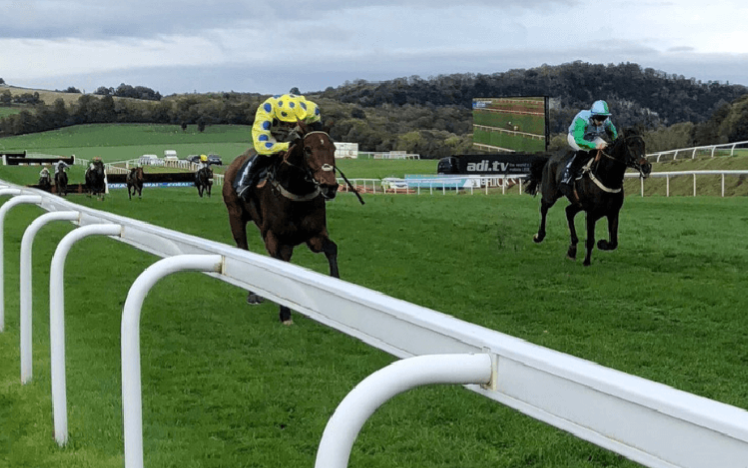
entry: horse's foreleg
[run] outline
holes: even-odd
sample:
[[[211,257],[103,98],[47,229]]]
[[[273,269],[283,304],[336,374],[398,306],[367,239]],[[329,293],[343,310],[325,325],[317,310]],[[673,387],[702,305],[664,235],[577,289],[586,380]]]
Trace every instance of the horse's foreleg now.
[[[616,212],[607,216],[608,222],[608,226],[609,240],[602,239],[597,243],[599,250],[615,250],[618,245],[618,234],[619,212]]]
[[[537,234],[533,238],[534,242],[539,243],[543,241],[546,235],[546,223],[547,213],[551,206],[552,207],[554,203],[548,203],[544,200],[541,199],[541,205],[540,209],[541,219],[539,228]]]
[[[311,251],[315,253],[324,252],[329,264],[330,276],[337,278],[340,278],[337,261],[337,255],[338,251],[336,243],[331,240],[325,235],[323,236],[318,236],[310,239],[307,244]]]
[[[293,251],[293,246],[287,244],[283,244],[271,231],[266,234],[265,239],[266,248],[271,257],[287,262],[290,262]],[[285,325],[292,325],[293,321],[291,318],[291,310],[286,306],[281,305],[279,311],[279,317],[281,322]]]
[[[585,244],[586,250],[586,254],[583,263],[584,266],[589,266],[591,263],[591,253],[594,248],[595,244],[595,225],[598,218],[593,215],[594,214],[588,212],[586,215],[586,224],[587,236]]]
[[[231,232],[237,247],[244,250],[249,250],[246,234],[246,230],[247,220],[242,217],[240,209],[233,209],[229,208],[229,223]]]
[[[578,238],[575,227],[574,219],[578,212],[581,211],[581,206],[574,204],[572,204],[567,206],[565,210],[566,212],[567,222],[570,234],[570,245],[567,252],[567,258],[574,260],[576,259],[577,250]]]

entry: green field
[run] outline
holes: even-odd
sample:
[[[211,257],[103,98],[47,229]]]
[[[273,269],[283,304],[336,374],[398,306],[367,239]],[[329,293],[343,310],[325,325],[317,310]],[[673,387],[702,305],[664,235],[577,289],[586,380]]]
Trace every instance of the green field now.
[[[20,113],[22,109],[17,107],[0,107],[0,118]]]
[[[629,196],[621,213],[620,248],[613,252],[595,251],[589,269],[564,259],[568,239],[562,202],[549,212],[547,241],[536,246],[531,239],[537,228],[539,200],[525,195],[367,196],[362,207],[351,194],[342,194],[328,205],[330,235],[338,244],[342,279],[560,351],[726,403],[748,409],[748,371],[743,343],[748,325],[745,270],[748,265],[748,198]],[[246,306],[244,291],[197,273],[181,273],[162,280],[147,297],[141,323],[145,460],[147,467],[226,467],[312,466],[323,428],[340,400],[364,377],[393,361],[392,357],[296,314],[294,327],[280,326],[275,305]],[[49,367],[48,268],[56,243],[73,227],[63,222],[44,227],[34,245],[34,381],[25,387],[20,386],[18,346],[18,258],[22,231],[42,210],[22,205],[10,211],[5,222],[5,260],[6,330],[0,337],[0,467],[121,467],[123,463],[119,331],[122,306],[131,283],[156,258],[109,239],[89,238],[75,246],[65,265],[67,384],[70,442],[65,449],[57,448],[52,437]],[[353,449],[350,466],[375,467],[633,467],[638,465],[457,387],[427,387],[400,395],[379,409],[363,429]],[[126,191],[115,191],[103,202],[72,195],[72,201],[231,245],[226,212],[219,196],[199,199],[193,189],[145,189],[142,200],[127,201]],[[343,161],[348,177],[398,176],[433,168],[435,161],[373,161]],[[292,262],[325,274],[325,259],[298,247]],[[23,183],[38,169],[0,167],[0,179]],[[251,250],[263,253],[256,230],[250,229]],[[596,236],[603,237],[606,225],[601,222]]]

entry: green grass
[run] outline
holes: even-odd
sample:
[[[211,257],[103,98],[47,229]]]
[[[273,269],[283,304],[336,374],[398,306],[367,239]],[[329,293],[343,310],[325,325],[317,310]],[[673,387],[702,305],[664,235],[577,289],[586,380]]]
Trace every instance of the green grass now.
[[[521,195],[367,196],[362,207],[351,194],[342,194],[327,206],[330,234],[338,244],[341,275],[347,281],[566,353],[743,408],[748,408],[748,357],[742,345],[748,325],[745,269],[748,264],[748,198],[629,196],[621,213],[620,248],[613,252],[594,251],[590,268],[564,259],[568,238],[562,202],[549,211],[547,240],[538,246],[530,240],[538,226],[538,199]],[[364,377],[393,361],[392,357],[296,314],[293,328],[279,325],[275,305],[246,306],[244,291],[197,273],[179,273],[160,281],[145,300],[141,324],[145,459],[148,467],[225,467],[312,466],[324,425],[340,401]],[[0,467],[120,467],[123,463],[119,333],[122,306],[131,283],[156,258],[106,238],[88,238],[75,246],[65,265],[67,382],[70,445],[57,449],[52,437],[49,366],[48,273],[55,244],[73,227],[63,222],[47,226],[37,236],[34,248],[34,380],[24,388],[19,383],[18,328],[18,258],[22,231],[42,210],[22,205],[10,211],[5,222],[5,289],[6,330],[0,337]],[[365,425],[353,449],[350,467],[426,466],[435,467],[630,468],[638,465],[460,388],[441,386],[416,389],[387,402]],[[116,190],[103,202],[71,195],[78,203],[232,245],[225,208],[218,193],[209,199],[198,199],[194,189],[145,189],[142,200],[127,201],[126,191]],[[377,170],[417,174],[411,161],[344,161],[348,177],[368,177]],[[293,263],[326,274],[326,260],[302,247],[295,250]],[[0,168],[0,179],[16,181],[39,173],[35,168]],[[250,227],[250,249],[264,254],[257,231]],[[600,222],[596,237],[603,237],[607,225]]]
[[[0,151],[19,151],[40,152],[47,154],[70,156],[70,153],[87,160],[100,155],[105,162],[121,161],[138,158],[144,154],[155,154],[162,158],[165,149],[175,149],[181,159],[191,154],[213,153],[222,156],[224,163],[229,162],[242,153],[249,147],[251,140],[250,128],[245,126],[209,126],[200,134],[192,125],[184,132],[178,125],[145,125],[124,124],[120,125],[88,125],[64,128],[53,131],[0,139]]]
[[[0,118],[20,113],[22,109],[17,107],[0,107]]]

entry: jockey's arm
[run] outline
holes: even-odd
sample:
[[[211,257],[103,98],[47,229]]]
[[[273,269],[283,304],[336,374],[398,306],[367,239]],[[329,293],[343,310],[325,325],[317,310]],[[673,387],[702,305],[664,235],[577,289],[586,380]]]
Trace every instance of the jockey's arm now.
[[[575,119],[571,133],[574,140],[581,149],[586,150],[591,150],[595,149],[595,145],[593,142],[589,141],[584,138],[587,125],[587,122],[582,118]]]
[[[283,151],[287,151],[289,147],[289,143],[285,142],[279,142],[271,135],[270,128],[273,121],[264,120],[260,121],[256,120],[253,126],[252,131],[253,143],[255,151],[260,155],[267,156]]]
[[[611,139],[611,140],[615,140],[618,138],[618,134],[617,130],[615,126],[609,118],[605,122],[605,130],[608,135]]]

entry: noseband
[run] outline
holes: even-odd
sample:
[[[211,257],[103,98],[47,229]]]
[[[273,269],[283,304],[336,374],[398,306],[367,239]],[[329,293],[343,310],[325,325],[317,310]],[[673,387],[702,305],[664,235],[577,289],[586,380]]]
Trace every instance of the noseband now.
[[[305,181],[309,182],[318,187],[320,186],[320,182],[315,179],[313,173],[308,164],[300,165],[294,164],[288,160],[290,154],[290,150],[283,159],[283,163],[300,170],[305,173]],[[303,141],[305,141],[311,136],[316,135],[325,135],[329,140],[329,136],[326,132],[320,131],[314,131],[304,134]],[[334,165],[324,164],[320,167],[323,172],[331,172],[335,170]],[[306,154],[304,157],[305,163],[307,159]]]
[[[282,163],[297,169],[304,173],[304,181],[314,185],[314,190],[304,195],[298,195],[291,192],[282,186],[278,180],[274,178],[271,183],[283,196],[294,201],[308,201],[313,199],[322,194],[321,183],[314,178],[314,174],[308,164],[308,157],[305,153],[304,158],[305,164],[301,165],[295,164],[289,160],[291,153],[290,149],[283,158]],[[325,135],[329,140],[329,136],[326,132],[318,131],[308,132],[303,138],[303,141],[306,141],[308,137],[318,134]],[[320,169],[324,172],[334,172],[335,166],[330,164],[323,164]]]

